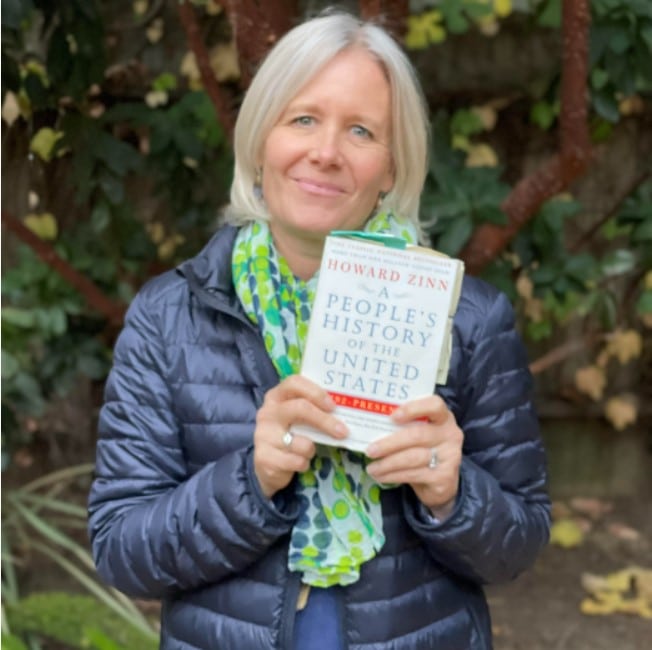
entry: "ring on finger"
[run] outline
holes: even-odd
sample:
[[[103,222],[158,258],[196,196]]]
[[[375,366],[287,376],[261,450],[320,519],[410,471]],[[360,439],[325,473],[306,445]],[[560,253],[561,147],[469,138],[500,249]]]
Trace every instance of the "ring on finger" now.
[[[428,464],[428,468],[433,469],[434,469],[438,466],[439,462],[437,451],[438,450],[434,447],[433,446],[430,450],[430,458]]]
[[[290,431],[286,431],[282,437],[282,441],[284,446],[289,449],[291,446],[294,436]]]

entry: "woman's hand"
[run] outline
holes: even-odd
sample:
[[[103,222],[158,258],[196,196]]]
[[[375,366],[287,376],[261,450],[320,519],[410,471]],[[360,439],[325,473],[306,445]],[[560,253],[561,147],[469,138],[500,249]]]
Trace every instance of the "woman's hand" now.
[[[254,435],[254,471],[264,494],[269,498],[289,484],[296,472],[306,471],[315,452],[315,442],[297,434],[288,438],[289,444],[284,443],[284,437],[292,424],[304,424],[309,425],[328,435],[340,439],[346,437],[348,429],[341,421],[332,415],[335,405],[327,392],[308,379],[299,375],[293,375],[288,377],[266,393],[263,404],[257,413]]]
[[[463,434],[441,396],[433,395],[425,398],[412,401],[403,405],[392,414],[392,418],[400,427],[396,432],[373,443],[367,450],[367,455],[375,461],[367,466],[368,473],[377,481],[383,483],[406,483],[411,485],[420,501],[437,517],[444,518],[453,510],[459,485],[459,474],[462,456]],[[431,462],[432,458],[436,460],[435,466]]]

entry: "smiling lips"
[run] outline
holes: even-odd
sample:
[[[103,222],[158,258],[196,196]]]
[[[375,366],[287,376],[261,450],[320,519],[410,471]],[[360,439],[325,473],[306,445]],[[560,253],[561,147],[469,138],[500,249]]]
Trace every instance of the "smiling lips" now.
[[[331,197],[340,196],[346,193],[344,189],[339,186],[324,182],[302,177],[298,177],[293,179],[300,189],[310,194],[327,197]]]

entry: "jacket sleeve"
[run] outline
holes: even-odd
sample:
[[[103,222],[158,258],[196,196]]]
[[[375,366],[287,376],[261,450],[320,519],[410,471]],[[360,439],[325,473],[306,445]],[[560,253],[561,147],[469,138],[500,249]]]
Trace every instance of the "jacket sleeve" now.
[[[108,583],[131,596],[158,598],[168,592],[190,589],[223,579],[246,568],[259,558],[282,536],[290,531],[297,513],[279,510],[262,495],[253,474],[251,450],[241,449],[227,453],[189,477],[179,436],[179,426],[172,410],[171,383],[165,378],[165,348],[155,300],[148,301],[141,291],[128,311],[124,328],[116,344],[113,367],[106,384],[105,401],[100,413],[95,476],[89,498],[89,531],[94,559],[100,576]]]
[[[512,308],[504,294],[497,294],[469,341],[462,362],[468,366],[464,372],[466,379],[454,401],[459,400],[458,421],[465,438],[457,503],[449,517],[438,523],[422,517],[414,494],[406,489],[404,493],[404,509],[410,525],[421,536],[434,559],[449,570],[477,583],[491,583],[509,580],[531,566],[549,537],[550,515],[545,454],[540,437],[537,417],[531,399],[532,379],[528,369],[525,349],[515,329]]]

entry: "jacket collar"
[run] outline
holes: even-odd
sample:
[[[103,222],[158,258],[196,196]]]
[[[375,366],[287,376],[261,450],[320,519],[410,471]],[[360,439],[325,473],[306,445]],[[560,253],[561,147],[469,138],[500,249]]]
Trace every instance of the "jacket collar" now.
[[[198,255],[184,262],[177,267],[177,272],[185,278],[188,283],[191,292],[201,303],[232,315],[252,326],[251,322],[246,316],[233,287],[231,259],[233,247],[238,230],[236,226],[226,225],[218,230],[208,242]]]

